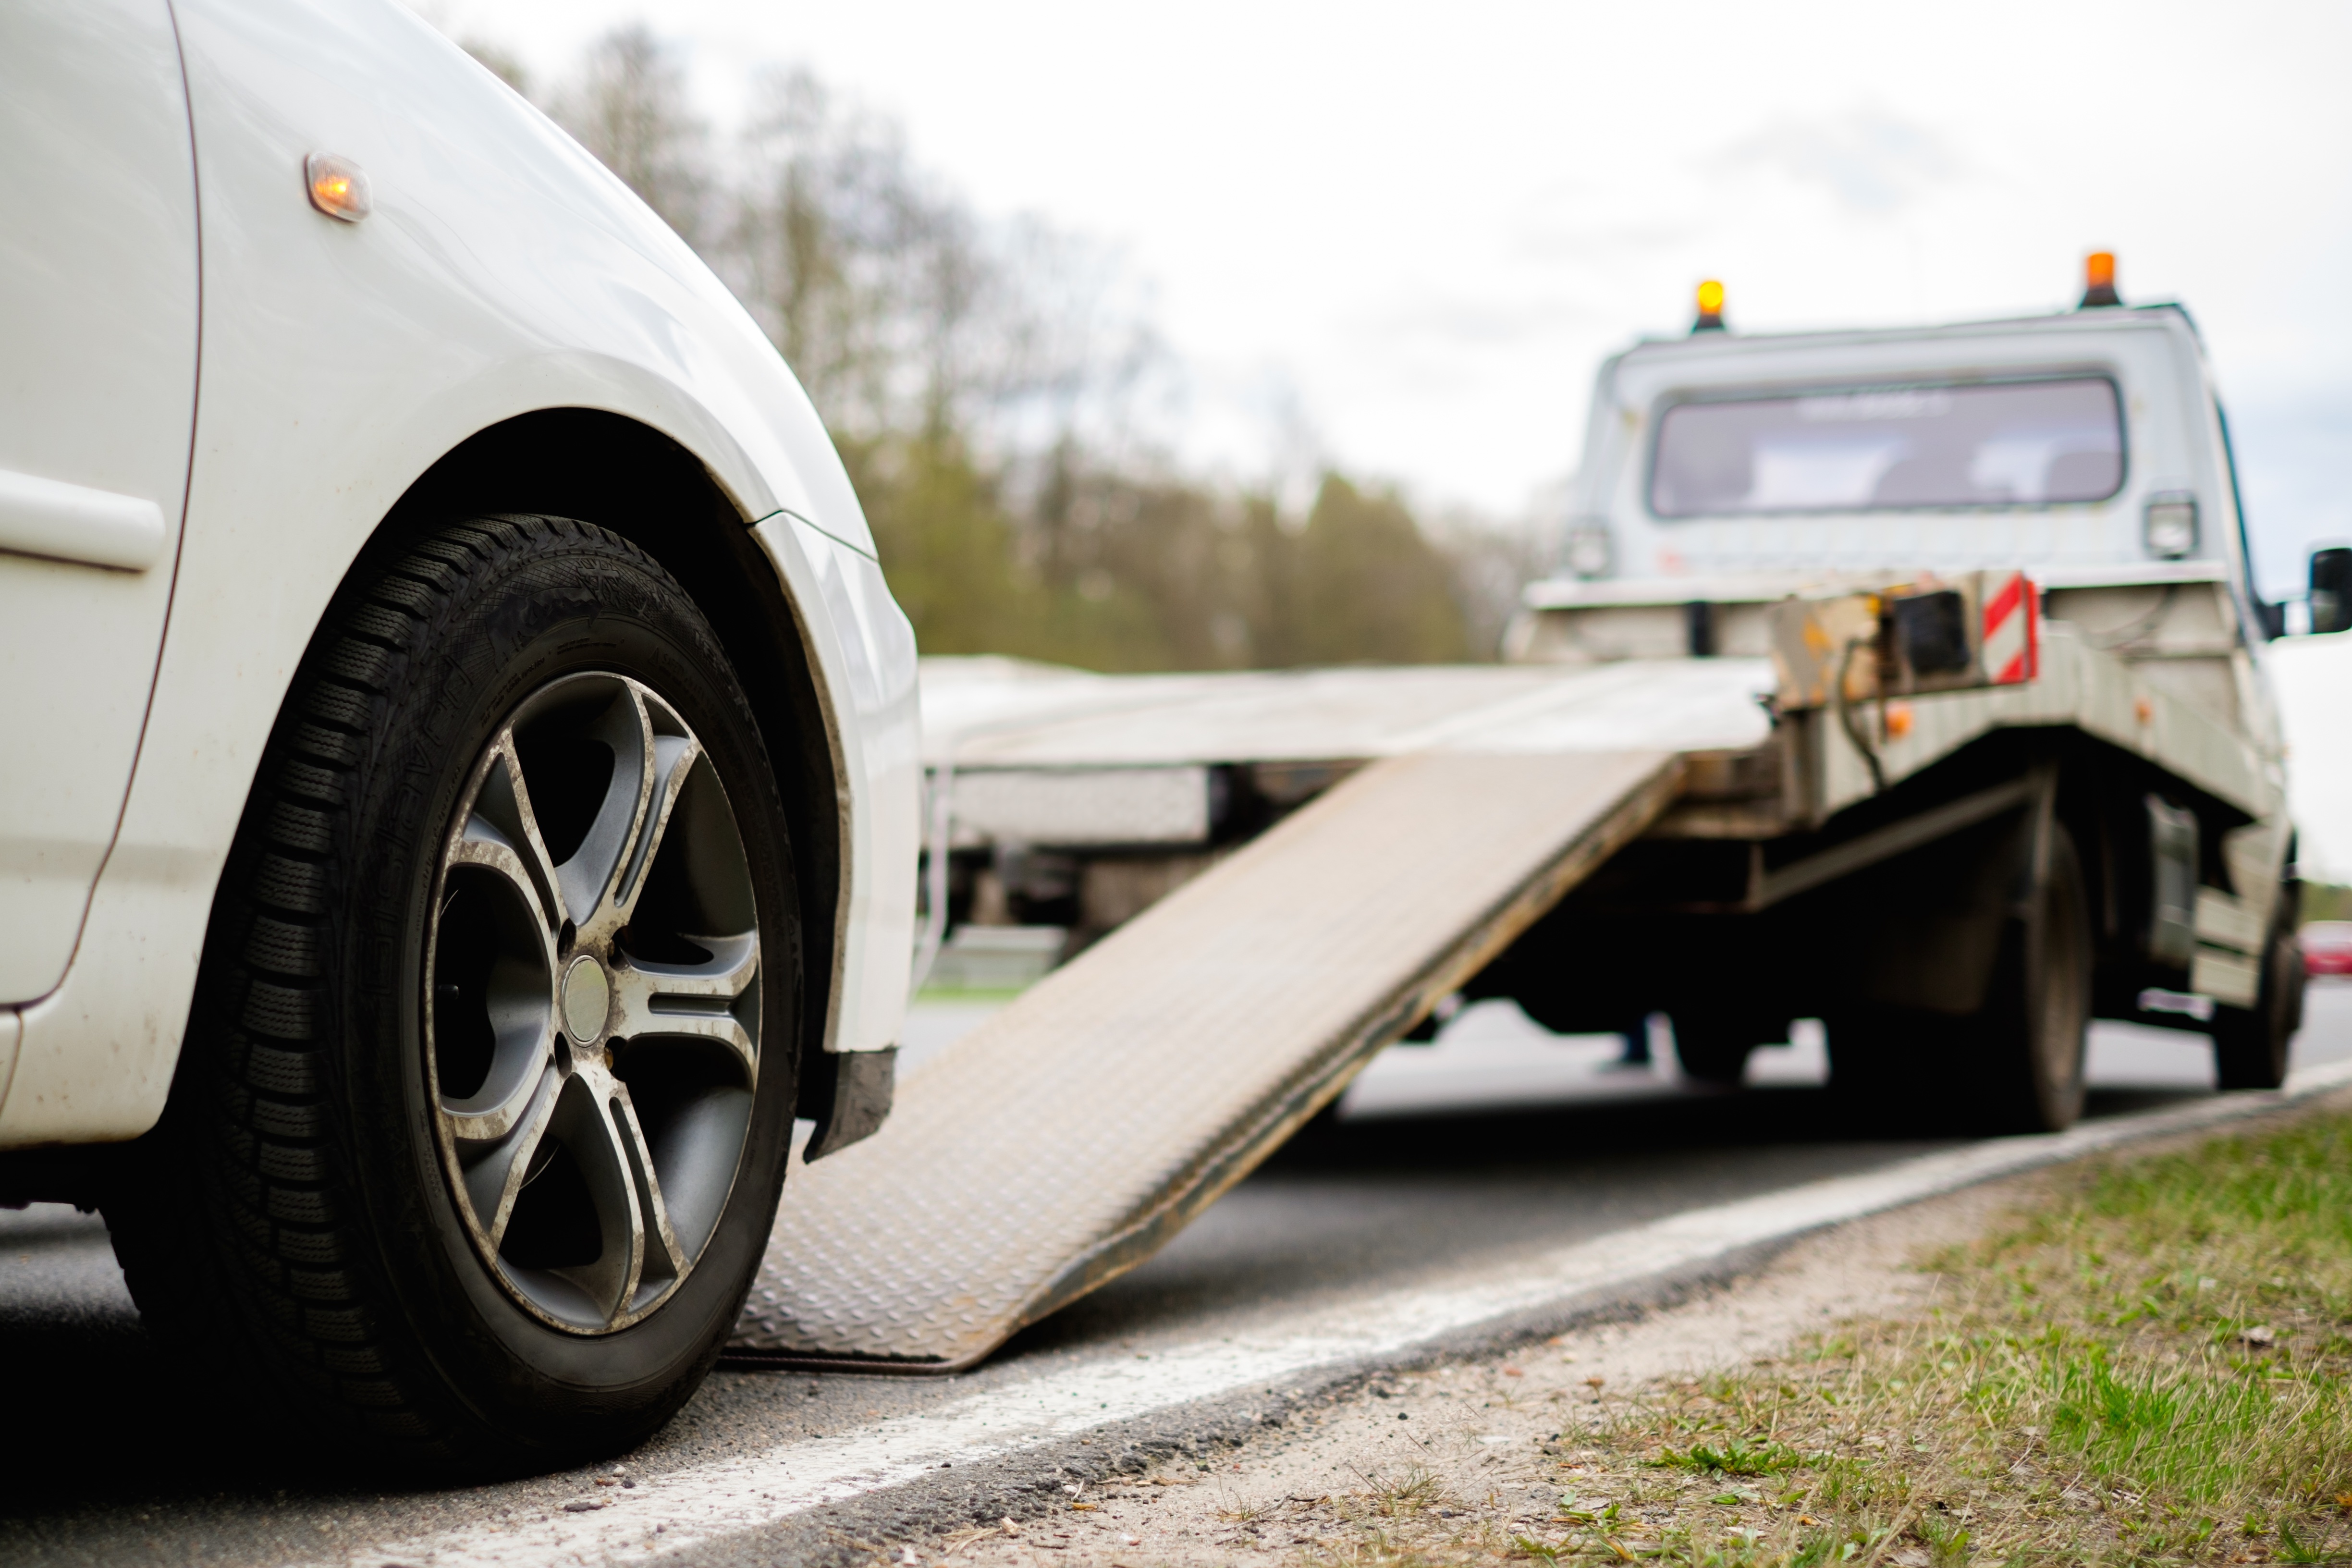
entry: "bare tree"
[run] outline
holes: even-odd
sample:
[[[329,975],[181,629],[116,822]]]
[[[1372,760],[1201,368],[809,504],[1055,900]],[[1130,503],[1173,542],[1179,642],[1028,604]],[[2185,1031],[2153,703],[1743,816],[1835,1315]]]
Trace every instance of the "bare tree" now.
[[[712,192],[706,125],[690,110],[684,69],[642,22],[615,28],[592,46],[579,77],[557,93],[550,106],[551,115],[625,183],[688,243],[699,246],[706,235],[705,208]]]
[[[703,255],[773,341],[815,403],[847,462],[898,593],[928,649],[1003,652],[1128,669],[1488,657],[1531,564],[1524,541],[1456,519],[1426,531],[1392,490],[1358,486],[1316,464],[1311,498],[1235,493],[1184,477],[1144,436],[1137,404],[1173,379],[1136,277],[1117,253],[1033,219],[991,220],[912,162],[897,122],[834,95],[806,68],[760,74],[734,155],[721,163],[689,104],[680,65],[643,24],[607,33],[551,101],[554,116]]]
[[[1505,630],[1519,609],[1526,584],[1544,575],[1549,563],[1552,531],[1536,523],[1501,521],[1464,510],[1440,514],[1424,531],[1447,563],[1464,622],[1466,647],[1470,657],[1485,660],[1498,657]]]
[[[1118,289],[1122,271],[1109,257],[1034,219],[992,224],[911,164],[897,124],[835,99],[804,68],[767,73],[756,88],[730,227],[710,257],[765,326],[836,430],[867,437],[887,431],[957,435],[999,459],[1047,450],[1082,428],[1114,423],[1120,396],[1158,357],[1158,342]]]

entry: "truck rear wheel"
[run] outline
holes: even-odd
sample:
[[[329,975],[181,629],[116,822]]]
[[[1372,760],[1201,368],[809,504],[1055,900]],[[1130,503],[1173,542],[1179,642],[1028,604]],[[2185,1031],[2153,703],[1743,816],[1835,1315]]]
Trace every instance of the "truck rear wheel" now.
[[[1755,1049],[1781,1026],[1749,1015],[1685,1009],[1671,1014],[1676,1059],[1683,1076],[1696,1082],[1732,1088],[1741,1084],[1748,1060]]]
[[[2072,837],[2062,824],[2052,824],[2047,870],[2029,914],[2008,924],[1985,1005],[1962,1030],[1964,1058],[1974,1076],[1976,1119],[1987,1132],[2060,1131],[2079,1119],[2084,1100],[2084,1069],[2090,1013],[2093,947],[2084,873]]]
[[[106,1209],[132,1294],[157,1333],[277,1441],[467,1476],[549,1468],[630,1447],[669,1418],[715,1362],[766,1245],[782,1178],[794,1101],[800,961],[792,865],[781,805],[752,713],[707,620],[661,566],[615,534],[559,519],[499,516],[437,531],[361,579],[331,615],[289,697],[221,882],[182,1059],[164,1117]]]
[[[2295,901],[2291,888],[2282,899],[2263,955],[2260,990],[2253,1008],[2216,1007],[2212,1028],[2218,1088],[2226,1090],[2278,1089],[2286,1079],[2292,1038],[2302,1024],[2305,970],[2288,911]]]
[[[2005,921],[1994,968],[1978,1011],[1959,1017],[1917,1009],[1853,1005],[1828,1018],[1832,1089],[1852,1107],[1874,1116],[1893,1116],[1921,1128],[1936,1126],[1955,1110],[1975,1130],[1996,1133],[2059,1131],[2079,1119],[2084,1102],[2084,1063],[2090,1008],[2092,946],[2084,876],[2072,838],[2063,825],[2053,824],[2047,870],[2027,914]]]

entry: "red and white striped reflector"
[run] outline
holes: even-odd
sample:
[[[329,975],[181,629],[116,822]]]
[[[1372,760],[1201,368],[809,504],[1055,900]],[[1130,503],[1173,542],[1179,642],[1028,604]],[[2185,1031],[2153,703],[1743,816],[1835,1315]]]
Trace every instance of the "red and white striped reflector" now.
[[[2032,680],[2038,675],[2039,602],[2035,586],[2023,572],[2009,574],[2005,579],[1988,574],[1987,591],[1983,603],[1981,650],[1982,666],[1991,684],[2016,684]]]

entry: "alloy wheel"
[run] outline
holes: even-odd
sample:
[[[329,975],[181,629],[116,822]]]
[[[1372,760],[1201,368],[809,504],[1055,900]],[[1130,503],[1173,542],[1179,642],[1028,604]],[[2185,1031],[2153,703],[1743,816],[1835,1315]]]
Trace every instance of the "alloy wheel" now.
[[[617,673],[568,675],[534,691],[491,739],[471,771],[439,856],[425,950],[424,1065],[436,1141],[456,1209],[489,1271],[525,1310],[552,1325],[590,1335],[619,1331],[661,1307],[690,1273],[723,1213],[749,1134],[760,1059],[761,940],[750,865],[741,836],[711,761],[685,719],[647,685]]]

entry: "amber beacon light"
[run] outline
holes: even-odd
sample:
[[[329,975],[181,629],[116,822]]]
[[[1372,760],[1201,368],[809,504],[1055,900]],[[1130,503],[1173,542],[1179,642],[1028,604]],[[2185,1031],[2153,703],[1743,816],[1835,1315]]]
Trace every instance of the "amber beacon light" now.
[[[2078,308],[2112,307],[2121,303],[2116,286],[2116,258],[2112,252],[2098,251],[2088,254],[2084,263],[2085,289]]]
[[[306,157],[305,171],[309,198],[312,205],[323,215],[353,224],[368,216],[373,208],[365,174],[352,161],[331,153],[314,153]]]
[[[1725,330],[1723,309],[1725,301],[1725,289],[1720,281],[1710,279],[1699,283],[1696,292],[1696,314],[1692,329],[1693,332]]]

